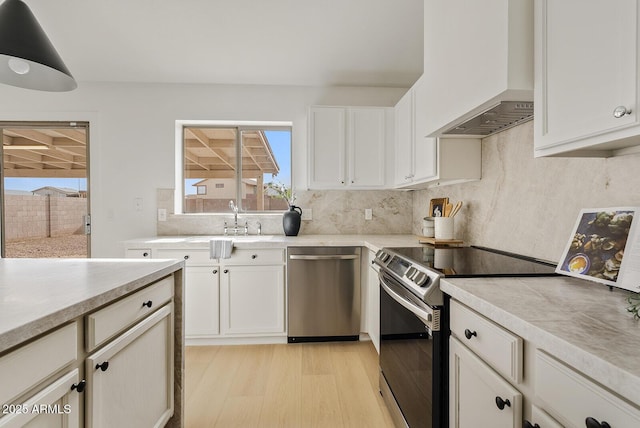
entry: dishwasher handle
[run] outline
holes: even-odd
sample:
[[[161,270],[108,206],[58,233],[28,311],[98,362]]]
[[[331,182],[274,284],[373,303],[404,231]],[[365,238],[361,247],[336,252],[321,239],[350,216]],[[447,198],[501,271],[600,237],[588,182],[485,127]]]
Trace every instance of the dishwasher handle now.
[[[351,255],[293,255],[289,255],[289,260],[307,260],[311,261],[324,260],[356,260],[359,256],[355,254]]]

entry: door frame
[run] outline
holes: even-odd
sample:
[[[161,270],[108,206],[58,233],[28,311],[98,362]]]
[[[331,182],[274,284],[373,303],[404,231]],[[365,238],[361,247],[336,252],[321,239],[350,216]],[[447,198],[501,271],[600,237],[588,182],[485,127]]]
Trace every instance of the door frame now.
[[[29,128],[38,127],[59,127],[66,126],[72,128],[75,124],[80,123],[86,126],[86,164],[87,212],[88,218],[92,218],[91,214],[92,212],[91,195],[95,188],[91,178],[92,165],[91,164],[91,145],[95,145],[98,134],[98,117],[97,113],[89,112],[66,112],[32,113],[0,112],[0,128],[12,126]],[[4,200],[0,200],[0,258],[2,258],[5,250],[4,209]],[[3,177],[0,181],[0,195],[4,195],[4,174],[3,169],[4,165],[3,156],[4,151],[0,149],[0,177]],[[87,258],[91,257],[93,244],[92,233],[94,229],[92,223],[90,229],[91,233],[87,234]]]

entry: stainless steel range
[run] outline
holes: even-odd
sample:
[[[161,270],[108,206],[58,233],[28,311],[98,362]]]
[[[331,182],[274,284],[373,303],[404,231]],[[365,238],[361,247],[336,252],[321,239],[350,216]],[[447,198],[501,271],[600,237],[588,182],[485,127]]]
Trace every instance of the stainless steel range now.
[[[377,253],[374,262],[379,266],[380,296],[380,389],[397,427],[448,427],[448,343],[449,331],[447,302],[439,286],[442,277],[544,276],[555,275],[555,265],[543,261],[501,251],[479,247],[449,248],[443,249],[424,246],[403,248],[384,248]]]

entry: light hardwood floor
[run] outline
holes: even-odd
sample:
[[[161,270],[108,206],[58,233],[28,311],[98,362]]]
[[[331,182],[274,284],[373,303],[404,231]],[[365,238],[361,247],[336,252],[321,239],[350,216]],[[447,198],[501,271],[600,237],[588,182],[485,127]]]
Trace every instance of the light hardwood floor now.
[[[228,427],[254,428],[289,427],[295,428],[318,427],[369,427],[393,427],[391,419],[378,391],[378,363],[377,354],[371,342],[333,342],[271,345],[217,346],[186,347],[186,404],[185,415],[187,428]]]

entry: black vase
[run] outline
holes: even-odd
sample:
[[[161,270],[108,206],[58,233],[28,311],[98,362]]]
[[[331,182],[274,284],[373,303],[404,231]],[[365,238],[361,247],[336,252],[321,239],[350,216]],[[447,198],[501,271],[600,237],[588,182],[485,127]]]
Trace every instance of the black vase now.
[[[301,216],[302,212],[301,208],[293,205],[291,205],[288,212],[287,210],[283,216],[283,226],[284,232],[286,236],[297,236],[300,228],[301,222]]]

